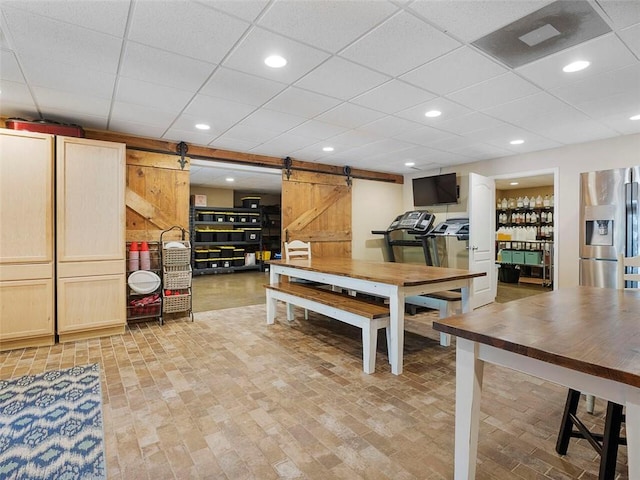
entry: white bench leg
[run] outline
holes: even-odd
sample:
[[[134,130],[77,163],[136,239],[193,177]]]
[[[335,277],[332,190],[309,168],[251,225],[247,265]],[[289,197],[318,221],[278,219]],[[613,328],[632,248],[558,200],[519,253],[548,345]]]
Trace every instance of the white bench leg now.
[[[286,303],[287,320],[290,322],[294,320],[294,305],[290,303]]]
[[[375,365],[377,341],[377,328],[371,326],[370,322],[363,322],[362,329],[363,359],[363,369],[365,373],[370,374],[375,371]]]
[[[274,324],[275,320],[275,316],[277,305],[277,300],[271,295],[271,291],[268,289],[266,289],[266,296],[267,318],[267,324]]]
[[[391,350],[391,332],[390,327],[387,323],[386,329],[385,327],[386,332],[386,336],[387,354],[389,363],[391,363],[391,358],[390,354]]]

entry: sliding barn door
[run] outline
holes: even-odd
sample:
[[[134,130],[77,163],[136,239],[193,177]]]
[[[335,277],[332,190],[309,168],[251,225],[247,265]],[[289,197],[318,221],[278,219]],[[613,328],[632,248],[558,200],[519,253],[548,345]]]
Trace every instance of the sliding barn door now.
[[[289,179],[283,174],[282,195],[282,229],[283,241],[299,240],[312,242],[312,257],[330,257],[351,258],[352,223],[351,216],[351,189],[347,187],[345,177],[340,176],[300,171],[293,171]]]

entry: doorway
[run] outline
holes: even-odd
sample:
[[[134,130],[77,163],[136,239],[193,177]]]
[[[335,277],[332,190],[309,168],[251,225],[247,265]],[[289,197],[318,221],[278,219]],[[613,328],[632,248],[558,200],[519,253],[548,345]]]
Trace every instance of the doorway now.
[[[496,302],[503,303],[552,290],[557,283],[557,258],[555,246],[557,218],[557,168],[543,171],[524,172],[494,177],[496,188],[495,216],[496,220],[496,265],[498,269]]]

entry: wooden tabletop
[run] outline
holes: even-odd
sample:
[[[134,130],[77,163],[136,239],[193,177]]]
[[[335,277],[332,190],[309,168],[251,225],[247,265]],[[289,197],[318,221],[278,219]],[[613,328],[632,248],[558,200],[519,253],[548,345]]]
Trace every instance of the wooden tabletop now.
[[[402,286],[423,285],[433,283],[438,283],[453,280],[468,279],[487,275],[483,272],[475,272],[459,269],[432,267],[424,265],[403,263],[366,261],[343,258],[323,258],[313,258],[309,260],[269,260],[267,264],[289,266],[299,269],[344,276],[388,284]]]
[[[436,330],[582,372],[640,387],[640,290],[621,290],[591,287],[572,287],[558,290],[502,304],[492,304],[469,313],[436,321],[433,325]]]

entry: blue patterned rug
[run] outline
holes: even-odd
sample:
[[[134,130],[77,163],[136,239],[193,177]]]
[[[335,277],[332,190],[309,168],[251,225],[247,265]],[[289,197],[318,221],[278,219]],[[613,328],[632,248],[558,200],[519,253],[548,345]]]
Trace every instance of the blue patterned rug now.
[[[105,479],[105,469],[102,415],[102,403],[99,364],[94,364],[63,370],[50,371],[39,375],[31,375],[9,380],[0,380],[0,479],[33,480]]]

